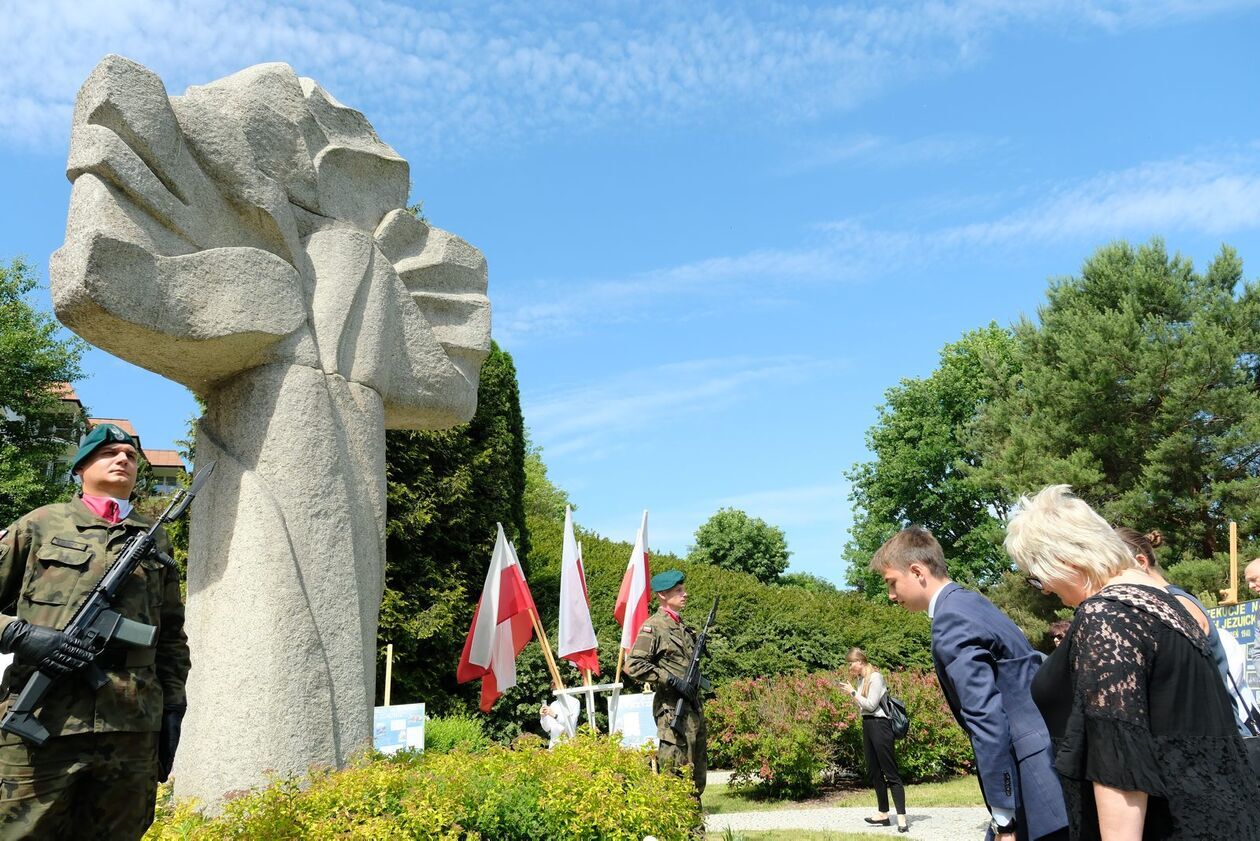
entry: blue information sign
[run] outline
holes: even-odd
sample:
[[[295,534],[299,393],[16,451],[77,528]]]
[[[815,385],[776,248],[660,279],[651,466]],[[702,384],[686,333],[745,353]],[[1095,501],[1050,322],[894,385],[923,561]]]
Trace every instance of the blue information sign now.
[[[391,754],[405,748],[423,751],[424,745],[425,703],[403,705],[381,706],[374,708],[373,744],[376,749],[386,754]]]

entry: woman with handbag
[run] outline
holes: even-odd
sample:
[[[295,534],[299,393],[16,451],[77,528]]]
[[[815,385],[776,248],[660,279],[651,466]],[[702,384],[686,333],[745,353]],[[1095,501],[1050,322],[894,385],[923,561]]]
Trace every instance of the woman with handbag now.
[[[882,674],[870,663],[862,649],[854,647],[847,655],[848,668],[852,678],[858,681],[856,686],[844,681],[838,686],[852,696],[861,713],[864,752],[872,784],[876,793],[879,815],[865,818],[866,823],[879,826],[892,826],[888,811],[888,793],[890,788],[896,810],[898,831],[907,832],[909,828],[906,814],[904,788],[897,766],[894,750],[894,732],[884,705],[887,689]]]

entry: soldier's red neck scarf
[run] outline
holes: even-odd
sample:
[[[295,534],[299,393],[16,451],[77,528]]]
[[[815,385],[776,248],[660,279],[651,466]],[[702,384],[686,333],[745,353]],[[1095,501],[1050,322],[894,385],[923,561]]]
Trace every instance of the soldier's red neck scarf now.
[[[83,494],[81,498],[83,502],[91,511],[111,524],[116,524],[129,515],[133,505],[128,500],[120,500],[109,497],[98,496]]]
[[[676,622],[681,623],[681,620],[679,614],[670,608],[666,606],[662,605],[661,609]]]

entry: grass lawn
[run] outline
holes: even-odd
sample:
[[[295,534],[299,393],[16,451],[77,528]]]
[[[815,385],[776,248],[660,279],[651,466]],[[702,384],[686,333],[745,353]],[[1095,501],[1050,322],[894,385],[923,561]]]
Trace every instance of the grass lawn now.
[[[702,801],[705,813],[713,815],[744,811],[755,811],[816,807],[875,806],[875,796],[872,788],[847,788],[826,790],[821,796],[799,801],[766,799],[738,792],[725,785],[709,785],[705,790]],[[969,775],[944,782],[910,785],[906,787],[907,804],[920,807],[959,806],[983,805],[983,801],[976,777]],[[833,838],[847,841],[851,838],[868,836],[838,833],[820,833],[815,836],[803,836],[819,841]],[[771,833],[747,833],[748,841],[790,837]]]

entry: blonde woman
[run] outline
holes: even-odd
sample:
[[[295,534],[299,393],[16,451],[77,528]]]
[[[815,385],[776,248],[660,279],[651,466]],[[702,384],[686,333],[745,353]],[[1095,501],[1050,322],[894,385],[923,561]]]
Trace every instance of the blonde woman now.
[[[1055,485],[1019,502],[1019,511],[1009,524],[1004,547],[1034,587],[1078,609],[1065,639],[1045,661],[1032,682],[1032,696],[1050,732],[1074,841],[1149,841],[1153,839],[1260,839],[1260,820],[1254,807],[1260,792],[1203,630],[1172,595],[1136,564],[1132,552],[1105,521],[1065,485]]]
[[[908,832],[903,784],[896,763],[892,726],[881,704],[887,690],[883,676],[868,660],[863,650],[855,647],[846,655],[850,677],[858,683],[840,682],[839,687],[852,696],[861,713],[864,753],[871,781],[876,793],[879,814],[874,818],[865,818],[866,823],[879,826],[892,826],[888,811],[888,792],[891,787],[894,804],[896,808],[898,832]]]

